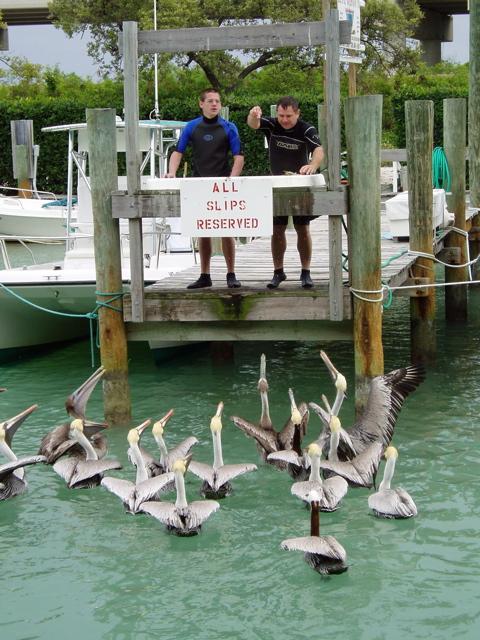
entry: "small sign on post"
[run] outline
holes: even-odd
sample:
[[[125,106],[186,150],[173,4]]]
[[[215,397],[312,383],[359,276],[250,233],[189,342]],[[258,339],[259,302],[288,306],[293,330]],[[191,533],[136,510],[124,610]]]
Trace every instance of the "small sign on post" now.
[[[181,234],[193,237],[236,237],[271,236],[273,231],[273,207],[272,188],[268,181],[250,181],[243,177],[227,178],[189,178],[182,180],[180,187],[181,221]]]

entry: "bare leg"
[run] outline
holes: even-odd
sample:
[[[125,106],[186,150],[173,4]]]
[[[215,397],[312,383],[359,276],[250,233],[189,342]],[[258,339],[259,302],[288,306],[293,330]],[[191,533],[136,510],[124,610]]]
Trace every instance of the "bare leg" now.
[[[222,240],[222,249],[224,256],[228,273],[235,271],[235,239],[232,237],[223,237]]]
[[[273,234],[271,238],[271,249],[274,267],[274,270],[283,269],[283,265],[284,257],[286,250],[287,246],[286,233],[286,225],[273,225]]]
[[[201,273],[208,274],[210,273],[210,262],[212,254],[212,245],[211,238],[205,237],[199,237],[199,249],[200,259]]]
[[[299,253],[301,264],[302,269],[310,270],[311,259],[312,255],[312,243],[309,225],[295,225],[295,229],[297,233],[297,248]]]

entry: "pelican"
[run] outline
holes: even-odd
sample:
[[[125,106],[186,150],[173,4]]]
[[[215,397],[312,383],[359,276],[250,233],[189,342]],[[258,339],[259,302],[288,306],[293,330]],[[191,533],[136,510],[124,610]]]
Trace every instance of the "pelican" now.
[[[313,489],[308,495],[308,500],[311,506],[311,517],[310,536],[287,539],[281,542],[281,548],[288,551],[303,551],[305,560],[314,570],[323,575],[342,573],[347,570],[346,559],[346,552],[342,545],[332,536],[320,536],[320,520],[319,515],[321,496]]]
[[[276,464],[281,468],[285,468],[285,463],[288,472],[292,478],[299,481],[308,478],[310,466],[310,458],[301,450],[301,442],[302,438],[305,433],[302,426],[302,416],[296,404],[292,389],[288,389],[291,405],[291,422],[294,426],[294,434],[292,442],[292,448],[288,450],[281,450],[268,454],[267,461]]]
[[[11,448],[14,435],[20,426],[31,413],[39,407],[36,403],[18,414],[0,423],[0,452],[5,456],[8,461],[13,461],[17,459]],[[16,477],[23,476],[23,471],[15,474],[18,476]]]
[[[380,442],[384,448],[388,446],[392,438],[398,414],[406,397],[419,386],[425,377],[425,372],[422,367],[414,365],[398,369],[372,379],[369,394],[365,408],[360,417],[351,428],[340,432],[340,441],[337,451],[339,460],[349,460],[352,456],[352,447],[358,455],[375,442]],[[319,439],[325,455],[329,447],[330,432],[329,427],[330,415],[318,405],[312,402],[308,405],[319,415],[325,427]],[[350,439],[350,445],[344,438],[346,432]]]
[[[148,501],[141,504],[140,510],[151,515],[167,526],[167,529],[180,536],[190,536],[197,535],[200,531],[202,525],[209,517],[213,513],[218,510],[220,506],[218,502],[211,500],[195,501],[189,504],[186,497],[184,477],[189,461],[188,459],[179,459],[173,463],[173,469],[175,480],[175,485],[177,494],[175,503],[163,502],[156,502]]]
[[[84,425],[81,419],[76,418],[72,421],[70,426],[69,437],[82,448],[82,453],[77,453],[70,450],[70,455],[61,457],[54,463],[53,467],[54,471],[66,481],[69,488],[90,488],[99,485],[104,472],[113,469],[121,469],[122,466],[118,460],[111,460],[99,459],[96,450],[88,438],[84,435]]]
[[[396,461],[398,457],[398,451],[394,446],[388,446],[384,455],[386,462],[383,479],[377,492],[369,496],[368,501],[368,505],[373,511],[375,516],[386,518],[409,518],[417,515],[417,508],[411,496],[403,489],[399,487],[392,489],[390,485],[394,473]]]
[[[311,461],[310,474],[307,481],[297,482],[292,485],[291,490],[292,494],[308,503],[308,498],[312,491],[315,491],[318,496],[319,509],[322,511],[335,511],[339,506],[341,499],[346,495],[348,488],[348,484],[345,479],[337,475],[330,477],[323,481],[320,474],[321,454],[321,450],[317,443],[311,443],[307,449],[307,455]]]
[[[135,514],[140,512],[140,507],[143,502],[150,500],[158,493],[165,489],[168,485],[174,482],[174,476],[173,472],[161,474],[154,477],[149,477],[146,465],[138,444],[145,428],[151,424],[151,420],[147,420],[135,428],[132,428],[128,433],[127,438],[129,445],[129,456],[136,468],[136,478],[135,483],[127,480],[111,477],[104,477],[101,481],[101,485],[111,492],[121,498],[128,513]]]
[[[221,418],[224,406],[223,402],[219,402],[216,413],[212,418],[210,424],[210,429],[212,434],[214,455],[213,466],[192,460],[188,468],[203,481],[200,492],[204,497],[217,499],[229,496],[232,492],[232,486],[230,481],[240,475],[257,469],[257,465],[249,463],[224,465],[223,460],[221,437],[222,426],[222,422]]]
[[[45,462],[45,456],[36,455],[13,460],[5,464],[0,465],[0,501],[14,497],[24,492],[27,487],[27,482],[23,473],[21,478],[16,473],[21,469],[23,472],[23,467],[30,465],[36,464],[41,462]]]
[[[152,433],[160,451],[160,456],[159,460],[155,459],[149,452],[142,448],[140,450],[148,471],[149,476],[154,476],[163,474],[172,471],[173,462],[177,459],[184,458],[188,456],[193,446],[198,443],[198,439],[192,436],[187,438],[169,451],[168,450],[163,436],[166,425],[174,413],[172,408],[164,417],[154,423]]]
[[[106,442],[99,432],[107,427],[107,423],[99,423],[90,421],[85,418],[86,405],[93,391],[105,372],[104,368],[100,367],[77,389],[66,398],[65,407],[68,414],[72,419],[79,419],[83,421],[84,429],[84,435],[91,439],[95,445],[97,457],[102,458],[106,452]],[[74,448],[74,453],[80,454],[83,450],[74,439],[69,438],[71,423],[67,422],[57,427],[45,435],[42,439],[38,453],[46,456],[48,464],[52,464],[67,452]]]
[[[336,388],[336,397],[332,409],[333,415],[338,415],[339,412],[346,395],[347,384],[345,376],[336,369],[324,351],[320,351],[320,355],[330,374]]]
[[[263,353],[261,357],[260,377],[258,384],[258,389],[260,393],[262,405],[262,412],[260,420],[257,424],[247,421],[242,418],[235,416],[231,418],[235,425],[243,431],[246,435],[255,439],[257,443],[257,447],[263,460],[267,460],[268,454],[278,451],[292,449],[295,431],[295,427],[290,417],[280,432],[276,431],[273,426],[269,415],[268,394],[268,383],[266,379],[266,359]],[[300,428],[302,436],[306,433],[309,415],[308,408],[305,403],[301,403],[299,409],[302,419]],[[286,462],[274,461],[273,463],[280,468],[284,469],[286,466]]]

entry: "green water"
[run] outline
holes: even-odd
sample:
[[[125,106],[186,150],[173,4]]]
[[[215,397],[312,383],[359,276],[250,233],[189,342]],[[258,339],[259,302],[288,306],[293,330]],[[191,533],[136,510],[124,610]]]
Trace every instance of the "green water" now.
[[[176,412],[166,431],[167,445],[193,434],[201,440],[194,453],[199,461],[213,461],[208,423],[220,399],[226,404],[223,437],[225,463],[258,462],[258,470],[234,481],[235,494],[225,500],[197,537],[181,539],[169,534],[153,517],[126,515],[119,500],[100,487],[90,490],[69,490],[49,466],[28,468],[29,492],[0,505],[1,571],[0,638],[11,640],[51,639],[55,640],[172,638],[181,640],[256,639],[452,639],[472,640],[479,637],[480,583],[480,499],[478,470],[480,298],[479,290],[470,293],[470,320],[466,327],[446,328],[439,309],[437,364],[429,369],[426,382],[404,403],[393,441],[400,452],[394,482],[406,488],[417,503],[419,517],[403,521],[380,520],[369,514],[366,489],[350,490],[338,512],[320,515],[322,533],[334,535],[347,551],[349,568],[343,575],[322,578],[306,565],[301,554],[281,551],[280,541],[309,533],[309,512],[290,493],[290,476],[259,462],[255,446],[227,418],[234,413],[255,420],[261,410],[256,389],[260,352],[266,352],[272,419],[282,425],[289,413],[287,388],[292,385],[298,399],[319,401],[323,391],[333,400],[332,385],[317,352],[321,345],[353,386],[352,349],[350,343],[315,344],[281,343],[236,345],[235,363],[213,364],[206,350],[156,367],[143,345],[132,345],[130,369],[135,423],[164,414],[172,406]],[[63,400],[90,372],[88,343],[83,341],[38,358],[0,366],[0,385],[9,389],[0,396],[0,419],[11,416],[35,401],[40,407],[19,430],[13,443],[17,454],[34,453],[43,434],[64,420]],[[386,370],[409,363],[407,301],[396,301],[385,317]],[[126,427],[109,432],[110,454],[120,458],[125,468],[116,474],[133,480],[133,471],[127,462]],[[89,417],[101,417],[101,394],[96,390],[89,405]],[[339,414],[345,427],[352,423],[352,393]],[[187,495],[196,500],[200,481],[187,473]],[[307,442],[317,437],[321,422],[312,414]],[[154,441],[149,431],[142,443],[153,450]]]

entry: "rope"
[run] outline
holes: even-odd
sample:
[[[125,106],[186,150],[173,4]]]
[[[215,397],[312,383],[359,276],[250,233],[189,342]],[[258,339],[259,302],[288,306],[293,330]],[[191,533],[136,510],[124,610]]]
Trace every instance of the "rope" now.
[[[109,304],[123,297],[124,292],[105,292],[95,291],[95,296],[109,296],[108,300],[102,301],[96,300],[96,304],[93,311],[82,314],[62,312],[46,308],[36,304],[20,295],[4,284],[0,282],[0,287],[8,294],[20,301],[37,310],[42,311],[57,316],[75,318],[80,319],[84,318],[89,320],[90,348],[92,369],[95,365],[95,358],[93,346],[93,334],[94,332],[93,321],[98,319],[98,312],[101,307],[105,307],[117,311],[122,312],[121,308],[115,307]],[[98,323],[97,328],[95,341],[95,345],[99,348],[98,335]]]
[[[432,169],[433,187],[443,189],[446,191],[450,191],[451,187],[451,178],[447,160],[444,151],[442,147],[434,147],[432,155]]]

